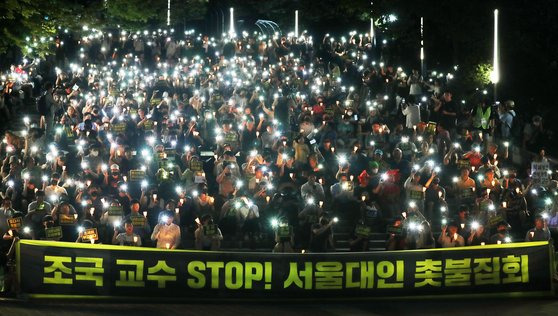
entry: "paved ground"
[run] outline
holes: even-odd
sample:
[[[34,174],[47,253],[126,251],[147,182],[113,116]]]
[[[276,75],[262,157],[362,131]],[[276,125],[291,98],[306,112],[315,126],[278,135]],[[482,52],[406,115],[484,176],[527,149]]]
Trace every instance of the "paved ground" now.
[[[368,303],[341,303],[331,304],[325,303],[303,304],[288,303],[280,304],[250,304],[246,303],[241,305],[211,303],[205,304],[138,304],[116,303],[99,303],[95,304],[83,303],[54,304],[30,302],[0,302],[0,316],[23,316],[32,315],[43,316],[54,315],[58,316],[73,315],[83,316],[88,315],[148,315],[152,316],[185,315],[203,316],[210,315],[234,315],[238,316],[253,315],[273,316],[278,315],[301,315],[308,316],[319,315],[323,316],[336,315],[443,315],[447,316],[464,315],[477,315],[504,316],[520,315],[524,316],[541,315],[556,315],[558,311],[558,299],[505,299],[475,300],[452,300],[436,301],[432,300],[418,301],[379,301]]]

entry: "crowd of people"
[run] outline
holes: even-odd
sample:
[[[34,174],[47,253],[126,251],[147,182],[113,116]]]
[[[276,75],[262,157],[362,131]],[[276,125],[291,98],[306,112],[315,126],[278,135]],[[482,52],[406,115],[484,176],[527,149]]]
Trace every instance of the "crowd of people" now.
[[[0,150],[2,165],[0,228],[3,254],[13,255],[13,242],[25,239],[208,250],[227,248],[255,248],[266,241],[275,252],[323,252],[335,250],[334,230],[348,227],[348,247],[353,251],[367,251],[372,234],[384,233],[388,250],[495,244],[512,242],[549,240],[558,223],[555,207],[557,186],[540,140],[543,130],[541,116],[517,131],[514,101],[492,102],[481,89],[468,103],[454,96],[452,74],[405,72],[379,53],[367,34],[350,33],[347,37],[335,38],[328,34],[318,42],[306,33],[297,38],[253,33],[218,40],[189,31],[179,35],[172,30],[130,33],[93,31],[78,39],[54,38],[55,53],[45,59],[24,60],[3,76],[2,113],[23,128],[6,132]],[[531,166],[513,164],[510,151],[522,146],[538,152]]]

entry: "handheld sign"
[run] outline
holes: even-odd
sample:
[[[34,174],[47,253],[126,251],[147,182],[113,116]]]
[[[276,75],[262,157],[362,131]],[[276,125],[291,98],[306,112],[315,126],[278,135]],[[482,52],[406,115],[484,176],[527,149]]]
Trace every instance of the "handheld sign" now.
[[[371,231],[370,227],[369,227],[365,225],[357,225],[355,229],[355,235],[359,237],[363,237],[368,238],[370,235]]]
[[[10,229],[19,229],[22,225],[22,218],[20,217],[14,217],[16,218],[11,218],[7,220],[7,222],[9,226]]]
[[[426,133],[431,134],[435,134],[437,126],[437,123],[435,122],[429,121],[426,127]]]
[[[290,240],[292,232],[292,227],[290,226],[279,226],[277,230],[277,234],[281,241],[286,241]]]
[[[82,240],[86,240],[90,241],[93,240],[97,241],[98,239],[98,237],[97,228],[91,228],[85,230],[82,236]]]
[[[152,120],[146,120],[143,125],[144,130],[146,131],[153,130],[154,124]]]
[[[118,124],[113,124],[111,127],[111,131],[115,133],[124,133],[126,130],[126,123],[116,123]]]
[[[391,234],[400,235],[402,234],[402,227],[400,226],[393,226],[391,225],[387,227],[387,232]]]
[[[59,217],[59,224],[62,225],[74,225],[76,222],[76,218],[73,216],[75,215],[60,214]]]
[[[550,166],[548,162],[549,161],[537,162],[533,161],[531,164],[531,176],[533,185],[537,185],[546,186],[548,185],[551,179],[551,177],[549,173]]]
[[[145,171],[138,169],[134,169],[136,170],[130,170],[129,173],[129,177],[130,181],[134,182],[138,182],[144,180],[146,175]]]
[[[204,234],[207,236],[212,236],[216,235],[218,231],[217,230],[217,225],[213,224],[214,225],[207,225],[203,226]]]
[[[56,227],[46,228],[45,231],[45,239],[48,240],[60,240],[62,237],[62,227],[60,226],[54,226]]]
[[[108,209],[108,216],[122,216],[123,214],[123,207],[121,206],[110,206]]]
[[[134,227],[139,227],[137,228],[145,227],[146,225],[146,218],[142,216],[131,216],[132,223]]]
[[[504,221],[504,219],[502,215],[496,215],[489,218],[488,223],[489,227],[494,227],[500,222]]]

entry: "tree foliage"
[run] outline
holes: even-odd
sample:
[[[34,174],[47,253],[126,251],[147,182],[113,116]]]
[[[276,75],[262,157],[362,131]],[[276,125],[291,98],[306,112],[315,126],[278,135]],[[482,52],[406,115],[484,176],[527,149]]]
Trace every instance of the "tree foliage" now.
[[[4,0],[0,5],[0,50],[0,54],[6,53],[9,49],[17,47],[28,53],[30,48],[36,53],[42,54],[48,50],[47,41],[41,42],[40,38],[49,38],[56,35],[60,28],[78,32],[84,24],[92,28],[102,29],[107,27],[114,28],[118,25],[126,29],[133,30],[142,29],[146,27],[161,27],[166,25],[167,11],[167,0],[43,0]],[[207,0],[172,0],[171,5],[173,22],[177,21],[203,19],[207,5]],[[28,36],[32,41],[27,41]],[[37,40],[34,44],[33,39]]]

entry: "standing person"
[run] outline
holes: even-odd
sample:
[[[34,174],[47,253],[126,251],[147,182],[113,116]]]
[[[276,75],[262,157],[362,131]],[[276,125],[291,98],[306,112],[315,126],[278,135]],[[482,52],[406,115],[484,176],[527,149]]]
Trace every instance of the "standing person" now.
[[[402,114],[406,116],[406,128],[409,129],[413,129],[413,127],[415,127],[419,124],[421,120],[420,115],[420,109],[419,105],[415,102],[406,102],[402,107]]]
[[[434,98],[435,106],[433,111],[438,112],[439,118],[439,125],[445,130],[449,131],[451,135],[455,134],[457,114],[457,107],[454,102],[452,98],[452,93],[449,91],[445,91],[441,99]]]
[[[409,95],[412,97],[414,103],[415,103],[419,100],[418,99],[422,93],[422,89],[421,85],[423,81],[423,79],[418,70],[414,69],[413,69],[411,74],[408,79],[407,83],[410,87]]]
[[[473,117],[473,127],[478,130],[484,134],[490,132],[494,125],[492,110],[491,106],[485,101],[487,100],[482,100],[473,111],[472,115]]]
[[[151,236],[151,240],[156,241],[157,239],[157,243],[156,247],[162,249],[176,249],[180,243],[180,239],[181,235],[179,226],[173,223],[174,217],[174,213],[167,211],[162,214],[160,222],[156,225]]]
[[[503,139],[509,139],[513,136],[511,132],[513,124],[519,124],[519,122],[515,122],[515,117],[516,115],[513,109],[514,105],[514,101],[509,100],[502,104],[498,105],[498,112],[500,124],[500,134]]]
[[[523,139],[522,144],[523,148],[528,150],[534,152],[538,151],[543,146],[544,140],[544,131],[543,126],[542,117],[536,114],[532,119],[531,123],[524,126],[523,132]]]

